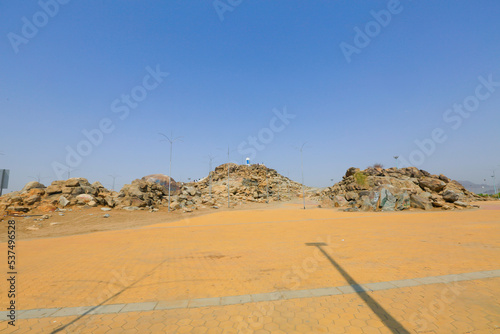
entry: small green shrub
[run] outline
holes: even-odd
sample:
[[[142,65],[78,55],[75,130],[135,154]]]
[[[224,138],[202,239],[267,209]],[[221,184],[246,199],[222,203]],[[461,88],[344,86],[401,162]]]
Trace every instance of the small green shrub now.
[[[357,184],[361,186],[366,186],[367,182],[367,175],[362,172],[358,172],[354,174],[354,177]]]

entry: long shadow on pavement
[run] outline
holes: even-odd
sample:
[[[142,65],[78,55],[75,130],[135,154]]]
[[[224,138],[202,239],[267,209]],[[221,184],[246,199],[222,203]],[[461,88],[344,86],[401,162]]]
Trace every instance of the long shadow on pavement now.
[[[150,271],[146,274],[134,282],[129,285],[125,287],[121,290],[108,298],[97,305],[93,307],[70,322],[52,331],[50,334],[54,334],[62,331],[77,322],[85,316],[94,311],[109,301],[115,298],[127,290],[131,288],[144,279],[150,276],[153,272],[167,261],[167,259],[161,262]]]
[[[306,243],[307,246],[314,246],[318,248],[333,265],[340,273],[346,280],[349,284],[370,308],[386,326],[391,331],[396,334],[411,334],[395,319],[376,301],[340,266],[322,247],[328,245],[325,243]]]

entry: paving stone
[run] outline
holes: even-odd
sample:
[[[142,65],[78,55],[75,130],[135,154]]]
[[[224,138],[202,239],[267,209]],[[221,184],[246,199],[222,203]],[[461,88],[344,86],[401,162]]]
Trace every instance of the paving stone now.
[[[500,270],[491,270],[489,271],[483,271],[482,273],[486,275],[488,277],[492,278],[496,277],[500,277]]]
[[[422,284],[435,284],[444,283],[446,282],[438,277],[423,277],[421,278],[415,278],[414,280],[421,283]]]
[[[59,308],[49,308],[45,309],[38,309],[28,310],[22,311],[17,314],[17,319],[21,319],[42,318],[51,316],[59,310],[61,309]],[[4,312],[7,314],[4,316],[7,316],[8,312]]]
[[[268,293],[254,294],[251,295],[252,301],[257,302],[270,301],[274,301],[283,299],[282,293],[280,292],[272,292]]]
[[[281,293],[284,299],[288,299],[301,298],[313,297],[313,294],[309,291],[311,290],[293,290],[289,291],[281,291]]]
[[[389,282],[378,282],[376,283],[371,283],[363,284],[362,286],[365,290],[374,291],[390,289],[396,288],[397,287]]]
[[[142,311],[149,311],[154,310],[154,309],[157,304],[157,302],[145,302],[141,303],[134,303],[126,304],[119,313],[129,312]]]
[[[175,301],[162,301],[158,302],[155,308],[155,310],[161,310],[176,309],[187,308],[189,301],[190,300],[179,300]]]
[[[83,307],[74,307],[62,308],[57,311],[50,316],[54,316],[57,317],[66,316],[76,316],[81,315],[92,309],[94,307],[89,306],[85,306]]]
[[[216,297],[212,298],[207,298],[193,299],[189,301],[188,306],[189,308],[196,307],[200,307],[217,306],[221,305],[221,298],[219,297]]]
[[[315,296],[326,296],[337,295],[342,294],[342,290],[341,292],[337,287],[331,287],[327,288],[323,288],[313,289],[309,290],[312,295]]]
[[[124,308],[126,304],[112,304],[110,305],[103,305],[96,308],[90,311],[88,314],[103,314],[118,313]]]
[[[342,293],[347,294],[355,293],[360,292],[366,292],[366,290],[360,285],[347,285],[349,286],[344,286],[338,287],[336,288],[342,292]]]
[[[443,275],[438,277],[445,283],[451,283],[461,281],[468,280],[467,278],[458,274],[452,274],[448,275]]]
[[[390,281],[390,284],[400,288],[407,287],[411,287],[421,285],[421,283],[413,279],[406,279],[402,280]]]
[[[251,295],[241,295],[239,296],[231,296],[221,297],[220,300],[220,305],[229,305],[240,304],[245,303],[252,302],[252,298]]]
[[[488,278],[488,275],[484,273],[480,272],[469,272],[471,273],[467,273],[459,274],[462,276],[469,279],[473,279],[471,280],[477,279]]]

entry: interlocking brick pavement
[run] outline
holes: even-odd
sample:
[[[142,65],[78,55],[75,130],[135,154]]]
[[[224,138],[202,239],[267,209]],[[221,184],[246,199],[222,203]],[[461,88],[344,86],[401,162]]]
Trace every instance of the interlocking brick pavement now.
[[[227,212],[141,228],[18,242],[19,274],[19,306],[21,310],[71,308],[104,305],[117,313],[53,316],[17,320],[16,333],[48,333],[63,327],[60,332],[111,333],[115,332],[190,333],[392,333],[399,329],[412,333],[500,333],[499,280],[476,273],[500,269],[500,216],[498,210],[486,210],[451,212],[388,213],[346,213],[322,209],[309,210],[281,209]],[[302,291],[347,286],[346,279],[314,248],[305,245],[311,242],[326,242],[325,251],[346,270],[376,303],[370,307],[357,291],[325,296],[309,296]],[[451,283],[434,277],[472,272],[470,280]],[[253,302],[271,293],[289,293],[286,300]],[[224,306],[197,307],[185,301],[202,300],[228,304]],[[389,324],[381,309],[385,310],[397,323]],[[1,325],[2,332],[12,332],[4,320]],[[0,296],[1,305],[6,305],[6,294]],[[141,311],[134,311],[133,305],[142,305]],[[256,296],[251,300],[237,296]]]

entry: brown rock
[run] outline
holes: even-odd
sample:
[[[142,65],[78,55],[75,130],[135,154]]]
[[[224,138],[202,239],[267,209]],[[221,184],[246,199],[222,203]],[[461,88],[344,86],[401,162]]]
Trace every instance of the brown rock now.
[[[56,206],[55,206],[51,204],[43,204],[37,207],[38,210],[45,213],[46,212],[53,212],[57,209]]]
[[[411,207],[426,210],[430,210],[432,207],[432,205],[430,201],[420,196],[415,194],[411,194],[410,197],[410,203]]]
[[[45,189],[45,193],[46,191],[47,195],[49,195],[62,193],[62,186],[60,185],[55,185],[53,184],[49,186]],[[68,189],[70,189],[69,187]]]
[[[422,189],[428,188],[429,189],[434,192],[439,192],[445,188],[446,184],[446,183],[438,179],[428,177],[424,177],[419,180],[419,184]]]
[[[24,186],[22,190],[24,193],[24,191],[28,191],[35,188],[44,188],[46,187],[42,184],[36,181],[31,181]]]
[[[35,203],[40,201],[41,197],[40,195],[33,195],[24,200],[24,204],[27,205],[31,205],[35,204]]]

